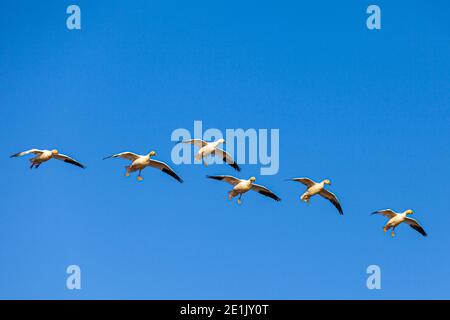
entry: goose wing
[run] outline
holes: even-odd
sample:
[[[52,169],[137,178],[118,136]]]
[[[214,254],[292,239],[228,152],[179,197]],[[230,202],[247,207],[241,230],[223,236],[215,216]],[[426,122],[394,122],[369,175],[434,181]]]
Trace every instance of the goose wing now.
[[[343,211],[339,201],[336,196],[336,195],[329,191],[325,189],[323,189],[319,194],[323,197],[329,200],[337,209],[341,215],[343,215]]]
[[[57,154],[53,156],[53,158],[66,162],[84,169],[85,167],[85,166],[74,159],[66,155],[62,154]]]
[[[427,233],[425,231],[416,220],[408,217],[406,217],[405,222],[406,223],[415,230],[424,236],[427,236]]]
[[[140,156],[134,153],[130,152],[124,152],[116,154],[103,158],[103,160],[111,158],[116,158],[118,157],[123,158],[128,160],[133,161],[139,158]]]
[[[184,140],[177,142],[179,143],[192,144],[201,148],[202,147],[206,146],[208,143],[201,139],[192,139],[188,140]]]
[[[165,163],[161,161],[150,159],[149,162],[149,166],[159,169],[163,172],[171,176],[182,184],[183,181],[174,171],[170,166]]]
[[[271,198],[275,200],[276,201],[281,201],[281,199],[270,190],[263,186],[255,184],[252,184],[252,190],[253,190],[263,195]]]
[[[290,180],[302,183],[303,184],[309,188],[310,187],[316,184],[315,183],[312,179],[306,178],[302,177],[304,178],[294,178],[290,179]]]
[[[391,209],[382,209],[384,210],[379,210],[372,213],[372,215],[377,214],[383,215],[389,219],[390,219],[396,216],[398,214]]]
[[[213,153],[216,156],[222,158],[223,161],[239,172],[240,171],[241,171],[240,167],[238,165],[231,156],[230,154],[223,150],[219,148],[216,148]]]
[[[26,151],[25,151],[14,154],[10,156],[10,158],[15,157],[19,157],[33,153],[34,154],[41,154],[45,151],[37,149],[31,149]]]
[[[216,180],[223,181],[227,182],[232,185],[236,185],[241,182],[241,179],[239,179],[235,177],[226,175],[221,175],[223,176],[208,176],[206,177],[212,179]]]

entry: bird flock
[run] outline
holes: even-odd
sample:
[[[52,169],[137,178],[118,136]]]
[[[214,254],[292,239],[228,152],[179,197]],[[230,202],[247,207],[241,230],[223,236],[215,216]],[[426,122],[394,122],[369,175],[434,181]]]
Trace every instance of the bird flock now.
[[[141,173],[146,167],[156,168],[169,175],[182,184],[182,178],[166,163],[151,158],[156,156],[156,152],[152,151],[145,155],[140,155],[128,151],[119,153],[103,158],[104,160],[112,158],[121,158],[132,162],[125,169],[125,175],[128,177],[132,173],[138,171],[137,181],[143,181]],[[251,190],[277,201],[282,199],[269,189],[264,186],[255,183],[256,178],[252,176],[248,179],[240,179],[230,175],[217,175],[215,176],[207,176],[207,178],[226,182],[234,186],[228,193],[228,200],[238,197],[237,202],[241,204],[243,195],[247,192]],[[205,166],[209,165],[204,161],[210,156],[214,156],[220,158],[234,169],[240,173],[241,169],[230,154],[218,147],[226,141],[222,138],[212,142],[207,142],[200,139],[193,139],[180,141],[178,143],[190,144],[198,147],[199,149],[195,156],[196,160],[201,161]],[[290,181],[298,182],[306,186],[306,190],[300,197],[301,201],[309,203],[312,196],[318,195],[330,201],[341,215],[343,215],[343,209],[336,195],[325,188],[326,185],[331,185],[330,179],[326,179],[320,182],[316,182],[306,177],[287,179]],[[52,159],[60,160],[84,169],[86,167],[78,161],[67,155],[61,154],[57,149],[49,150],[31,149],[26,151],[21,152],[11,155],[11,158],[34,154],[35,156],[29,159],[31,169],[37,168],[44,163]],[[413,210],[409,209],[403,212],[397,213],[390,209],[384,209],[371,213],[385,216],[388,220],[383,229],[385,233],[392,228],[391,236],[395,236],[395,228],[404,222],[422,235],[427,237],[427,234],[416,220],[407,216],[413,214]]]

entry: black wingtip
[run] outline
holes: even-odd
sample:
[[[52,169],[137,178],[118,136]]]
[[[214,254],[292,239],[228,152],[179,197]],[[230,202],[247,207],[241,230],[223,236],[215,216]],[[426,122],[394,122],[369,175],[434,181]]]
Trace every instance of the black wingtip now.
[[[259,193],[272,199],[278,202],[281,201],[281,197],[280,199],[278,196],[271,192],[267,192],[263,190],[257,192],[259,192]]]
[[[417,230],[423,237],[427,237],[427,233],[423,230],[421,231]]]
[[[276,196],[273,198],[271,198],[278,202],[281,202],[281,198],[280,198]]]
[[[165,173],[169,175],[178,181],[178,182],[183,183],[183,180],[173,171],[169,170],[165,168],[164,168],[161,170]]]
[[[82,164],[76,161],[69,159],[67,159],[63,161],[66,163],[68,163],[74,165],[83,169],[84,169],[87,167]]]
[[[241,169],[235,161],[234,163],[230,164],[229,165],[237,171],[240,172],[241,170]]]
[[[71,163],[83,169],[86,169],[87,167],[87,166],[80,163]]]
[[[227,158],[225,153],[224,156],[222,160],[229,165],[234,169],[239,172],[241,171],[241,169],[238,164],[234,161],[233,162],[229,161],[227,161]]]
[[[427,234],[423,228],[419,226],[411,225],[410,224],[411,228],[412,228],[418,232],[423,236],[426,237],[427,235]]]
[[[340,201],[338,201],[334,199],[329,199],[329,200],[334,206],[338,211],[340,215],[343,215],[343,211],[341,206],[339,202]]]

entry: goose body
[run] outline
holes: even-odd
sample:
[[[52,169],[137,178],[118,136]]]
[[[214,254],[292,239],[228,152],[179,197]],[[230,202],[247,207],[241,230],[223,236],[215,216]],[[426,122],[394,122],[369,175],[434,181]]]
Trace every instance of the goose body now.
[[[413,214],[413,210],[409,209],[403,212],[399,213],[394,212],[392,209],[385,209],[383,210],[376,211],[371,214],[377,214],[385,216],[389,219],[383,229],[385,233],[390,229],[392,229],[391,236],[395,236],[395,228],[399,226],[401,223],[405,223],[409,225],[418,232],[424,236],[428,235],[416,220],[407,216]]]
[[[26,151],[20,152],[12,155],[9,157],[19,157],[24,156],[29,154],[33,154],[36,156],[28,160],[32,163],[31,164],[30,168],[38,168],[42,164],[52,159],[60,160],[73,165],[83,168],[86,168],[81,163],[70,157],[64,154],[60,154],[58,150],[54,149],[50,150],[31,149]]]
[[[147,167],[151,167],[159,169],[165,173],[171,176],[175,179],[181,183],[183,180],[176,174],[172,168],[165,163],[157,160],[151,159],[151,157],[156,155],[156,151],[152,151],[146,155],[140,155],[130,152],[124,152],[109,156],[103,159],[116,158],[121,158],[126,159],[131,161],[131,164],[125,167],[126,169],[125,175],[128,177],[130,173],[134,172],[139,171],[138,178],[137,176],[138,181],[142,181],[141,171]]]
[[[256,178],[252,177],[247,180],[245,179],[239,179],[235,177],[231,176],[207,176],[208,178],[221,181],[227,182],[233,186],[232,190],[229,191],[228,196],[229,200],[233,199],[234,197],[239,196],[238,200],[238,204],[241,204],[241,199],[243,194],[251,190],[255,191],[263,195],[271,198],[277,201],[282,200],[271,191],[265,187],[260,185],[255,184]]]
[[[195,159],[199,161],[202,161],[205,166],[207,166],[207,163],[203,161],[212,155],[220,158],[226,163],[236,170],[238,171],[242,170],[240,168],[231,156],[231,155],[218,146],[226,142],[222,138],[212,142],[207,142],[201,139],[195,139],[179,141],[181,142],[179,143],[192,144],[200,148],[196,154]]]

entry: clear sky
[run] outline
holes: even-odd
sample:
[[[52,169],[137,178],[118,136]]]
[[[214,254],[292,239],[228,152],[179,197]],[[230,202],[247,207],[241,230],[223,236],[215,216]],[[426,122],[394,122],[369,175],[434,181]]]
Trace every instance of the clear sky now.
[[[0,211],[0,298],[57,298],[272,299],[331,298],[450,298],[449,213],[450,150],[450,29],[448,1],[375,1],[382,9],[382,30],[370,32],[366,27],[368,1],[110,1],[0,1],[0,125],[2,173]],[[260,165],[243,165],[239,178],[254,175],[283,199],[278,203],[255,193],[244,196],[242,205],[227,200],[228,184],[205,179],[206,174],[236,174],[229,166],[174,165],[174,169],[185,181],[184,185],[155,170],[145,169],[143,183],[124,176],[124,159],[101,160],[104,156],[127,150],[143,153],[156,150],[158,159],[171,163],[171,132],[178,128],[193,129],[193,120],[202,120],[204,128],[263,128],[280,130],[280,172],[274,176],[259,176]],[[340,198],[345,214],[341,217],[330,203],[317,197],[308,205],[299,201],[304,186],[283,180],[297,176],[331,180],[330,189]],[[401,211],[411,208],[429,235],[425,238],[407,226],[398,227],[395,239],[383,233],[384,217],[370,216],[370,212],[385,208]],[[32,171],[26,158],[10,159],[8,155],[31,148],[56,148],[88,165],[86,170],[53,160]],[[66,7],[74,3],[81,7],[82,30],[70,32],[66,27]],[[66,290],[66,267],[72,264],[81,266],[82,290]],[[366,289],[366,268],[373,263],[381,267],[382,290]]]

